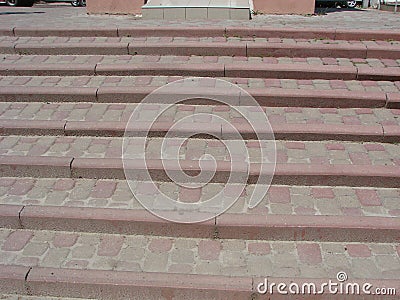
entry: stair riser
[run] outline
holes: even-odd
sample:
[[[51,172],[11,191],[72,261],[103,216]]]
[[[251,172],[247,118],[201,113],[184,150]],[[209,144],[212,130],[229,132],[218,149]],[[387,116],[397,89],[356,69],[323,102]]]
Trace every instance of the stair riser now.
[[[289,79],[308,80],[316,79],[333,80],[361,80],[384,81],[395,81],[400,80],[400,74],[396,68],[383,69],[363,68],[359,69],[355,67],[330,67],[326,66],[314,67],[307,65],[301,66],[283,65],[263,66],[251,64],[223,64],[213,63],[193,65],[176,64],[154,63],[146,64],[124,65],[100,64],[63,65],[43,64],[38,65],[8,64],[0,64],[0,76],[93,76],[97,75],[108,76],[188,76],[211,77],[263,78]]]
[[[203,223],[187,224],[181,224],[165,221],[144,210],[114,209],[43,206],[0,205],[1,224],[3,228],[21,228],[33,230],[48,230],[118,234],[129,234],[197,238],[244,239],[260,240],[303,241],[350,242],[371,242],[388,243],[399,242],[400,227],[395,218],[377,217],[327,216],[265,215],[249,214],[245,215],[235,214],[223,214]],[[162,215],[166,216],[165,210]]]
[[[234,278],[219,276],[176,274],[155,273],[144,274],[129,272],[121,272],[115,274],[111,271],[60,269],[35,267],[35,268],[0,266],[0,285],[0,293],[15,293],[27,295],[37,295],[43,297],[69,297],[103,299],[147,299],[151,300],[170,299],[200,299],[206,295],[218,300],[239,299],[251,299],[252,291],[252,277],[244,278],[238,277]]]
[[[263,295],[257,294],[255,283],[264,282],[265,278],[250,277],[233,277],[202,275],[172,274],[159,273],[145,274],[130,272],[120,272],[87,270],[60,269],[39,267],[27,268],[29,267],[12,267],[12,270],[7,270],[8,266],[1,266],[1,276],[5,284],[1,289],[7,291],[12,290],[12,286],[18,285],[18,294],[49,296],[80,297],[102,299],[147,299],[151,300],[186,299],[210,299],[223,300],[236,299],[240,300],[263,299],[285,299],[288,295],[280,295],[279,293]],[[398,289],[399,285],[398,281],[392,280],[367,280],[373,287],[391,287]],[[318,287],[328,279],[319,279],[309,278],[290,280],[301,287],[303,283],[313,282]],[[344,295],[333,295],[328,293],[318,296],[319,299],[331,299],[335,300],[342,299]],[[270,278],[268,282],[289,282],[288,278]],[[346,299],[364,299],[364,295],[346,295]],[[361,280],[351,280],[361,286],[366,282]],[[304,295],[297,299],[308,299],[310,295]]]
[[[400,133],[395,126],[383,125],[370,126],[362,125],[340,125],[333,126],[329,124],[283,124],[271,122],[275,140],[306,141],[321,141],[325,140],[378,142],[393,143],[399,139]],[[11,120],[0,120],[0,134],[4,136],[9,135],[42,136],[48,135],[61,136],[82,136],[105,137],[124,137],[127,124],[126,122],[102,122],[80,121],[55,121]],[[140,131],[141,125],[138,121],[135,133],[131,131],[131,136],[163,137],[169,132],[176,137],[186,137],[187,131],[170,131],[173,123],[165,122],[155,123],[148,132],[144,130]],[[237,128],[244,140],[265,139],[271,134],[268,131],[264,133],[260,132],[256,135],[253,129],[243,124],[238,124]],[[224,139],[235,138],[235,133],[223,126],[221,130],[215,130],[215,135]],[[192,129],[193,133],[204,131],[204,123],[199,123],[198,128],[194,127]],[[214,139],[214,136],[204,134],[196,137],[201,138]],[[145,121],[143,123],[143,129],[147,126]]]
[[[27,45],[25,44],[14,44],[12,53],[23,55],[66,55],[83,55],[81,54],[90,55],[125,55],[129,54],[128,48],[128,44],[120,43],[100,43],[96,44],[88,43],[80,43],[72,44],[67,43],[63,44],[55,44],[47,46],[38,44]]]
[[[367,32],[360,30],[322,29],[300,28],[296,29],[290,28],[262,28],[228,27],[224,28],[218,27],[171,27],[150,27],[114,28],[114,26],[108,26],[107,29],[101,28],[68,28],[56,29],[48,28],[34,29],[26,27],[18,26],[11,30],[1,29],[1,35],[6,36],[10,36],[45,37],[49,36],[72,37],[94,37],[98,36],[105,37],[122,37],[126,36],[131,37],[168,37],[172,36],[189,37],[221,37],[225,35],[230,36],[250,37],[271,38],[311,39],[353,40],[400,40],[400,34],[394,31],[390,32],[386,31],[372,30]]]
[[[307,185],[388,187],[397,188],[400,181],[400,170],[399,166],[355,165],[326,165],[294,164],[277,164],[274,174],[272,184]],[[121,159],[70,158],[66,157],[34,157],[2,156],[0,168],[4,177],[10,177],[87,178],[122,179],[126,179]],[[146,167],[141,160],[132,160],[126,163],[127,168],[130,172],[131,180],[135,179],[141,181],[146,180],[148,171],[154,181],[170,181],[160,160],[146,160]],[[259,176],[268,176],[268,174],[259,174],[259,164],[251,164],[249,175],[246,174],[246,164],[236,165],[235,176],[241,183],[246,177],[248,185],[257,183]],[[210,181],[214,183],[226,183],[230,173],[230,162],[219,162],[214,176]],[[197,175],[201,169],[193,166],[193,161],[181,161],[181,168],[193,176]],[[202,172],[208,172],[204,167]],[[214,172],[209,169],[210,175]]]
[[[241,42],[237,43],[218,42],[210,43],[162,43],[153,44],[145,43],[134,43],[109,43],[62,43],[50,45],[26,44],[3,44],[1,53],[28,55],[139,55],[183,55],[188,56],[192,55],[207,56],[250,56],[277,57],[298,57],[302,58],[311,57],[326,57],[357,58],[368,59],[366,58],[395,59],[400,59],[400,49],[397,48],[375,47],[368,48],[362,45],[358,46],[339,45],[335,44],[311,45],[298,45],[294,46],[282,44],[277,45],[264,43],[245,43]]]
[[[389,93],[382,92],[332,91],[326,91],[322,94],[317,90],[313,91],[296,89],[291,90],[277,89],[249,89],[245,90],[257,101],[259,105],[267,107],[297,107],[320,108],[381,108],[386,106],[391,108],[395,108],[399,107],[400,101],[395,97],[388,97]],[[83,102],[106,103],[140,103],[146,96],[158,87],[108,87],[92,88],[88,87],[78,88],[50,87],[3,87],[0,92],[0,102]],[[195,100],[191,102],[187,100],[187,104],[205,105],[222,104],[208,99],[218,94],[212,93],[207,96],[207,93],[190,89],[186,95],[183,91],[176,92],[182,97],[193,98],[193,95],[197,95]],[[240,99],[237,95],[232,95],[232,106]],[[224,100],[229,100],[228,95],[224,95]],[[204,99],[200,99],[199,95],[204,95]],[[159,103],[163,104],[162,96]],[[171,95],[164,94],[170,98]],[[158,95],[163,95],[159,91]]]

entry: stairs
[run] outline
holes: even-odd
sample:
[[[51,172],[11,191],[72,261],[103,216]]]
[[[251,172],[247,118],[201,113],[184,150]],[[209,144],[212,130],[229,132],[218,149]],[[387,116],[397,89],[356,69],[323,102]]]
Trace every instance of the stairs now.
[[[257,289],[267,276],[269,282],[302,283],[313,282],[318,286],[330,280],[338,283],[337,274],[344,271],[348,277],[346,283],[372,284],[374,288],[387,288],[385,299],[397,299],[391,287],[400,292],[400,185],[400,39],[396,34],[372,32],[321,30],[218,28],[160,29],[135,28],[116,31],[96,30],[61,31],[17,29],[0,37],[0,171],[0,299],[176,299],[281,299],[280,293],[261,295]],[[251,94],[268,117],[274,132],[276,143],[276,170],[267,196],[253,210],[247,206],[260,173],[258,160],[260,147],[245,118],[229,107],[203,99],[175,105],[164,112],[160,120],[150,130],[146,150],[149,167],[159,189],[174,199],[192,203],[209,199],[224,187],[230,155],[223,146],[210,136],[191,137],[180,151],[181,164],[188,173],[200,170],[192,163],[207,153],[217,160],[216,176],[204,188],[190,189],[174,185],[164,171],[158,156],[164,136],[175,122],[194,113],[210,113],[235,125],[245,141],[250,162],[250,175],[237,202],[223,214],[204,222],[181,224],[166,221],[151,214],[134,198],[125,178],[121,157],[125,127],[132,113],[145,96],[161,86],[190,76],[212,77],[236,84]],[[132,141],[140,140],[148,122],[167,107],[160,97],[159,103],[144,104],[136,122]],[[154,199],[154,205],[172,213],[172,208],[159,201],[157,192],[145,181],[138,179],[133,187],[135,194]],[[201,132],[206,129],[222,136],[232,136],[233,132],[214,123],[213,118],[194,119],[191,130]],[[362,299],[361,295],[330,295],[327,289],[320,299]],[[132,160],[139,171],[143,150],[135,149]],[[235,153],[241,160],[243,153]]]

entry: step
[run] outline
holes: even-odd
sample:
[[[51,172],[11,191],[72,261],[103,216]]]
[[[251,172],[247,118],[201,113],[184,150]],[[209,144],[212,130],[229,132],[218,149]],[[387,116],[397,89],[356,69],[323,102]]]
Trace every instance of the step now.
[[[123,161],[126,165],[125,170],[121,158],[83,158],[44,156],[0,156],[0,164],[3,176],[32,177],[40,177],[93,178],[116,179],[125,179],[125,171],[131,173],[134,179],[147,178],[147,174],[161,181],[169,181],[170,179],[165,173],[162,161],[157,159],[131,159]],[[272,183],[277,184],[308,185],[351,186],[398,187],[398,182],[400,175],[400,169],[398,165],[385,166],[381,165],[373,165],[329,164],[323,165],[319,163],[280,163],[276,165]],[[244,180],[248,183],[256,183],[260,176],[270,176],[269,173],[260,172],[261,167],[272,169],[272,165],[262,165],[258,163],[250,163],[248,170],[245,163],[240,164],[230,173],[230,162],[218,161],[215,171],[212,163],[202,162],[206,165],[201,169],[197,161],[180,160],[181,170],[190,176],[196,176],[202,170],[208,176],[214,175],[210,182],[217,183],[225,183],[230,174],[233,176],[233,183],[239,183]],[[177,164],[173,160],[168,164]],[[173,168],[166,171],[175,172]]]
[[[222,55],[233,56],[245,56],[280,57],[284,56],[305,58],[306,57],[332,57],[372,59],[376,58],[383,59],[400,59],[400,54],[399,42],[395,41],[357,41],[302,39],[279,39],[217,37],[200,39],[196,41],[191,38],[180,37],[146,38],[134,38],[124,37],[120,38],[110,37],[78,38],[46,37],[3,37],[0,45],[1,53],[5,54],[56,55],[138,55],[185,55],[218,56]]]
[[[31,296],[16,294],[2,294],[4,295],[0,295],[0,299],[7,300],[41,300],[39,299],[48,300],[91,300],[89,299],[79,298],[59,297],[53,297],[35,296]]]
[[[324,90],[318,89],[304,89],[298,88],[286,89],[282,87],[265,88],[265,81],[261,81],[263,87],[247,88],[244,90],[255,99],[260,106],[277,107],[302,107],[325,108],[379,108],[383,107],[392,108],[400,108],[400,99],[397,93],[392,92],[370,91],[339,89]],[[22,85],[13,86],[8,85],[1,88],[0,95],[0,102],[86,102],[109,103],[138,103],[157,88],[156,86],[127,86],[73,87],[39,86],[36,84],[32,86]],[[241,99],[236,93],[231,95],[225,89],[215,88],[202,89],[188,88],[186,89],[182,88],[173,93],[181,97],[185,97],[190,99],[202,97],[201,101],[197,100],[190,102],[193,104],[204,104],[209,105],[215,103],[215,101],[209,101],[209,97],[217,97],[221,95],[234,104]],[[158,90],[159,100],[155,99],[159,104],[165,103],[161,96],[170,96],[171,92],[166,93]],[[23,82],[30,81],[31,77],[26,79],[17,79]],[[355,86],[355,85],[362,86],[361,83],[349,84]],[[397,91],[397,86],[389,89]],[[383,90],[388,86],[383,84]],[[324,88],[324,83],[320,85]]]
[[[173,137],[139,137],[135,131],[125,138],[119,137],[55,136],[16,136],[12,135],[1,137],[0,142],[1,155],[5,158],[6,156],[15,157],[19,156],[24,157],[36,156],[49,157],[72,157],[76,159],[85,158],[121,158],[124,142],[124,154],[131,159],[141,159],[146,152],[146,159],[160,159],[161,152],[166,155],[166,159],[173,159],[173,150],[178,148],[178,142],[183,142],[179,152],[179,159],[186,160],[197,160],[204,154],[214,156],[220,163],[238,159],[248,162],[257,163],[261,162],[261,150],[270,152],[270,141],[261,142],[249,140],[232,140],[222,134],[222,140],[217,140],[206,136],[202,138],[184,138],[185,131],[181,134],[173,134]],[[394,166],[399,165],[400,144],[394,143],[329,141],[290,141],[274,140],[279,163],[292,164],[309,164],[318,161],[327,165],[337,165]],[[244,143],[246,150],[240,148],[238,143]],[[227,149],[232,146],[238,147],[234,152],[230,152],[233,148]],[[140,147],[145,144],[145,153]],[[268,155],[269,162],[272,158]]]
[[[400,79],[399,65],[396,60],[360,59],[298,58],[244,57],[217,56],[213,57],[205,56],[153,56],[143,55],[129,56],[125,55],[115,56],[80,56],[12,55],[4,55],[3,60],[0,64],[0,76],[92,76],[96,75],[117,76],[195,76],[262,78],[299,79],[354,80],[395,81]]]
[[[147,212],[134,197],[125,180],[114,180],[78,178],[72,179],[2,177],[0,198],[2,227],[37,229],[43,229],[130,234],[152,234],[176,236],[218,237],[222,238],[245,239],[291,240],[358,241],[380,241],[384,242],[398,240],[399,225],[397,220],[400,210],[398,199],[399,188],[385,188],[334,186],[303,186],[273,185],[266,196],[256,208],[250,209],[248,204],[255,186],[251,184],[245,185],[245,190],[234,205],[213,221],[195,224],[178,224],[167,222]],[[201,189],[189,190],[178,186],[171,182],[155,182],[162,192],[177,200],[191,199],[195,201],[205,201],[223,189],[223,184],[210,183]],[[135,195],[157,197],[157,193],[148,182],[141,181],[136,184]],[[167,215],[173,208],[160,201],[154,203],[154,210]],[[197,213],[205,215],[204,211]]]
[[[289,123],[273,122],[272,126],[274,137],[278,140],[301,141],[305,140],[310,141],[324,141],[328,140],[341,141],[366,142],[397,143],[399,136],[399,131],[397,125],[382,125],[378,123],[371,125],[321,124],[313,123],[309,124],[301,123]],[[72,136],[115,137],[124,137],[127,121],[70,121],[42,120],[0,119],[1,134],[5,136],[12,135],[38,136],[47,135]],[[164,136],[169,132],[177,136],[187,135],[187,131],[171,131],[172,122],[157,122],[151,125],[147,122],[142,122],[137,122],[137,134],[141,135],[145,134],[144,128],[151,127],[147,134],[148,137],[157,137]],[[249,140],[258,139],[251,127],[241,124],[239,127],[240,133],[244,139]],[[193,122],[191,129],[200,132],[205,129],[204,123],[199,123]],[[227,137],[234,134],[230,129],[222,126],[222,131],[215,132]]]
[[[90,98],[80,103],[70,102],[55,102],[57,98],[50,98],[45,103],[26,100],[19,98],[9,102],[0,102],[0,119],[4,121],[2,125],[12,129],[13,123],[6,125],[7,120],[19,120],[20,122],[32,120],[37,121],[54,121],[54,124],[77,121],[88,122],[76,127],[103,128],[107,126],[97,125],[101,123],[106,124],[110,122],[127,122],[133,111],[139,107],[134,103],[108,103],[105,98],[100,99],[93,96],[93,101],[89,102]],[[373,108],[360,108],[356,106],[356,108],[336,108],[328,107],[324,108],[304,107],[299,107],[300,102],[292,103],[294,107],[262,107],[273,126],[288,125],[309,126],[316,125],[336,127],[347,126],[363,132],[360,126],[370,127],[395,126],[399,125],[400,113],[399,109]],[[244,124],[243,117],[233,108],[213,104],[207,106],[190,104],[171,106],[172,114],[158,121],[170,122],[177,121],[183,117],[198,113],[210,112],[214,115],[238,124]],[[144,108],[158,114],[166,108],[165,104],[150,105],[140,104]],[[35,127],[34,122],[30,124],[26,123],[24,128]],[[116,132],[120,131],[120,126],[114,124]],[[39,94],[36,98],[31,100],[40,100]],[[109,94],[111,94],[111,89],[118,90],[110,87]],[[44,98],[44,93],[40,93]],[[106,97],[111,99],[111,95]]]
[[[215,299],[251,299],[257,291],[253,282],[261,284],[266,276],[271,282],[290,281],[300,282],[316,280],[316,284],[329,280],[336,281],[337,272],[344,272],[349,282],[369,282],[376,287],[399,288],[398,276],[399,254],[398,245],[393,243],[346,243],[266,241],[221,239],[175,238],[135,235],[120,235],[1,229],[1,252],[2,266],[0,270],[3,283],[2,290],[12,289],[21,294],[46,296],[97,297],[102,290],[101,297],[117,299],[135,299],[139,297],[149,299],[160,299],[160,297],[199,298],[207,289],[207,295]]]
[[[237,0],[233,1],[227,0],[195,0],[197,1],[183,0],[168,1],[162,0],[149,0],[142,8],[142,14],[144,20],[204,20],[208,19],[213,20],[247,20],[251,19],[250,4],[248,0]]]
[[[39,172],[38,176],[45,176],[46,172],[45,166],[55,164],[53,176],[60,172],[66,176],[97,176],[107,176],[104,178],[119,178],[123,175],[121,163],[121,157],[123,138],[115,137],[89,137],[27,136],[23,137],[15,136],[4,136],[0,142],[2,150],[1,162],[5,173],[13,174],[13,166],[17,167],[19,175],[32,172]],[[371,169],[372,173],[360,175],[364,180],[360,178],[359,184],[368,184],[369,180],[375,181],[371,174],[386,179],[380,183],[392,185],[395,177],[399,176],[399,159],[398,161],[399,145],[387,143],[371,143],[347,142],[336,143],[321,141],[308,142],[284,141],[275,141],[278,165],[275,180],[291,179],[293,181],[301,180],[297,175],[303,174],[305,182],[312,182],[314,177],[321,175],[328,176],[325,180],[330,181],[329,185],[336,183],[343,184],[337,172],[344,171],[343,175],[351,177],[357,175],[361,172]],[[201,155],[208,154],[215,157],[218,163],[218,170],[222,178],[214,178],[219,183],[222,179],[230,160],[242,159],[251,163],[249,180],[259,174],[258,168],[261,161],[260,148],[271,147],[271,143],[261,145],[257,143],[244,141],[246,147],[249,154],[236,151],[234,158],[230,157],[224,145],[214,139],[189,139],[180,150],[180,157],[183,161],[187,169],[197,170],[197,166],[189,161],[193,159],[199,159]],[[172,138],[168,138],[165,145],[160,148],[165,138],[154,137],[146,140],[146,162],[153,164],[153,173],[163,169],[159,162],[161,150],[166,155],[171,155],[176,147]],[[139,161],[143,158],[143,150],[140,146],[144,142],[141,132],[135,130],[127,142],[131,145],[126,150],[133,167],[142,170],[144,162]],[[193,127],[193,123],[187,123],[188,129],[185,133],[196,134],[204,132],[205,127],[197,129]],[[225,135],[223,127],[221,136],[219,123],[215,123],[218,127],[215,134],[225,139],[230,139],[229,131]],[[107,166],[114,169],[114,172],[106,172]],[[210,125],[210,131],[215,130],[216,125]],[[317,168],[317,163],[325,165],[321,168]],[[354,184],[358,180],[351,181],[347,184]],[[37,161],[32,161],[30,157],[35,157]],[[243,172],[240,168],[233,172]],[[328,180],[330,174],[332,181]],[[40,170],[45,171],[42,175]],[[388,172],[385,177],[384,171]],[[269,161],[273,158],[268,157]],[[172,159],[176,158],[167,156]]]
[[[273,27],[271,26],[255,27],[237,26],[214,26],[210,25],[198,26],[185,26],[181,24],[177,24],[160,26],[137,24],[137,26],[107,26],[107,28],[86,27],[82,24],[80,28],[66,27],[35,27],[18,25],[1,31],[3,36],[30,37],[46,37],[50,36],[65,37],[162,37],[166,36],[191,37],[220,37],[225,35],[233,37],[237,36],[246,37],[275,38],[321,39],[346,40],[370,40],[387,41],[391,40],[400,41],[400,34],[392,30],[368,30],[368,31],[356,29],[316,28]]]
[[[45,87],[129,87],[159,87],[168,83],[188,78],[188,77],[176,75],[172,76],[148,76],[144,75],[136,76],[104,76],[100,75],[64,76],[17,76],[10,75],[6,76],[0,76],[0,87],[19,86],[28,86],[32,88],[40,86]],[[217,79],[226,81],[230,83],[235,84],[245,89],[250,88],[284,88],[288,90],[298,89],[305,90],[321,90],[325,92],[331,90],[335,90],[339,92],[344,90],[376,92],[380,91],[390,93],[395,93],[399,91],[399,81],[371,80],[341,80],[307,79],[292,79],[272,78],[258,77],[260,78],[232,77],[214,77]],[[317,58],[317,63],[321,68],[325,67],[321,59]],[[194,59],[189,64],[200,64],[196,57],[191,57]],[[348,66],[353,62],[347,61],[343,61],[343,66]],[[394,68],[376,67],[371,67],[371,69],[392,69]],[[299,65],[307,65],[312,62],[300,62]],[[75,63],[72,65],[84,65],[85,61],[80,63]],[[155,60],[160,60],[162,57],[155,57]],[[261,57],[258,64],[263,64]],[[286,64],[286,60],[282,60],[282,64]],[[257,64],[257,59],[253,61]],[[267,60],[264,64],[268,65]]]

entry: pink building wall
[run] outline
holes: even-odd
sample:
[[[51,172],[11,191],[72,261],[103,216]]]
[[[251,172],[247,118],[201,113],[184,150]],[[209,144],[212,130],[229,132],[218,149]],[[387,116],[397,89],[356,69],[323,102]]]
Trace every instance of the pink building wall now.
[[[253,0],[254,6],[254,10],[257,11],[268,14],[310,14],[314,13],[315,5],[315,0]],[[141,14],[141,8],[144,4],[144,0],[87,0],[87,12],[90,14],[100,14],[104,13],[115,14]]]
[[[253,0],[254,6],[254,11],[257,11],[268,14],[313,14],[315,9],[315,0]]]
[[[105,13],[114,14],[141,14],[141,8],[144,4],[144,0],[87,0],[87,6],[86,6],[88,14],[101,14]]]

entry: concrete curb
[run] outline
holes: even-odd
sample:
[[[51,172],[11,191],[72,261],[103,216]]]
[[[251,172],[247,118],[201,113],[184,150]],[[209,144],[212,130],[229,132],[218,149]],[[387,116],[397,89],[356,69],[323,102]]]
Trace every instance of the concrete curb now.
[[[255,98],[261,106],[272,107],[293,107],[326,108],[336,107],[337,108],[382,108],[386,106],[389,108],[398,108],[400,103],[398,95],[394,93],[336,90],[325,90],[322,95],[320,90],[312,90],[273,88],[249,88],[245,90]],[[147,86],[145,87],[102,87],[98,88],[92,87],[46,87],[10,86],[1,88],[0,97],[0,102],[39,102],[43,101],[52,102],[83,102],[106,103],[139,103],[150,93],[158,87]],[[207,94],[213,95],[217,95],[218,89],[213,89],[204,94],[205,99],[194,102],[199,105],[211,105],[216,103],[206,98]],[[180,90],[180,94],[190,97],[194,95],[203,95],[202,90],[187,89],[188,91]],[[237,100],[238,95],[228,95],[223,89],[219,90],[226,99],[231,96],[233,100]],[[163,103],[160,91],[160,104]]]
[[[271,124],[275,139],[280,140],[314,141],[325,140],[380,142],[396,142],[399,136],[399,131],[398,126],[392,125],[375,126],[359,125],[306,124],[301,123],[297,124],[280,123],[272,122]],[[127,122],[67,121],[61,121],[17,120],[11,119],[9,120],[0,120],[0,133],[3,135],[44,135],[79,136],[110,137],[123,137],[125,132]],[[169,130],[173,124],[172,122],[155,122],[148,133],[148,137],[163,137]],[[249,124],[236,124],[236,127],[242,135],[244,139],[250,140],[258,138]],[[148,127],[147,122],[136,122],[134,136],[143,136],[146,132],[139,129]],[[233,133],[230,128],[223,126],[222,129],[222,138],[228,138]],[[199,132],[204,130],[204,123],[197,123],[199,129],[193,128],[194,131]],[[220,135],[221,131],[218,128],[215,133]],[[180,136],[180,132],[175,132],[174,136]],[[263,134],[261,131],[258,135],[262,138]],[[264,132],[268,135],[270,132]]]
[[[215,276],[209,275],[176,274],[158,273],[145,273],[121,272],[94,270],[81,270],[46,268],[34,267],[28,274],[26,283],[30,291],[34,294],[44,296],[55,296],[64,295],[70,297],[81,297],[101,299],[196,299],[203,298],[205,293],[211,299],[250,299],[252,292],[252,278]]]
[[[370,58],[381,58],[400,59],[400,47],[392,46],[391,47],[374,45],[330,44],[297,44],[253,42],[244,41],[236,42],[168,42],[150,43],[138,41],[134,43],[114,42],[100,42],[92,43],[88,42],[74,43],[70,42],[60,43],[46,44],[10,42],[3,42],[0,47],[3,53],[12,53],[24,55],[28,54],[49,55],[78,55],[83,53],[87,55],[181,55],[189,56],[191,55],[210,56],[252,56],[275,57],[326,57],[359,58],[365,59]]]
[[[87,63],[83,64],[49,64],[45,63],[35,64],[25,64],[16,63],[0,64],[0,75],[5,76],[93,76],[97,75],[118,76],[192,76],[215,77],[258,78],[295,79],[301,80],[308,79],[340,80],[381,81],[396,81],[400,79],[400,73],[399,69],[394,67],[382,68],[341,66],[327,65],[319,66],[304,64],[266,64],[240,63],[205,63],[190,65],[183,63],[135,63],[134,65],[128,64]]]
[[[25,36],[66,36],[74,37],[79,36],[92,37],[96,36],[119,37],[127,36],[131,37],[168,36],[197,37],[218,37],[226,35],[231,36],[272,38],[276,37],[283,38],[327,39],[340,40],[400,40],[400,34],[392,31],[376,30],[370,30],[366,31],[362,30],[341,29],[285,28],[272,27],[266,28],[242,27],[144,27],[123,27],[119,28],[113,27],[105,29],[103,28],[49,28],[26,28],[18,26],[14,28],[3,28],[0,35]]]
[[[397,188],[400,177],[400,166],[362,165],[330,165],[308,164],[277,164],[273,179],[272,184],[307,185],[340,186],[367,186]],[[125,175],[122,160],[118,158],[79,158],[35,156],[1,156],[0,161],[0,166],[3,176],[10,177],[40,177],[93,178],[116,179],[125,179]],[[165,173],[163,164],[160,160],[152,159],[146,160],[146,165],[140,160],[133,159],[125,162],[125,166],[132,174],[130,179],[145,180],[145,174],[149,173],[154,181],[170,181],[169,177]],[[202,172],[209,172],[214,175],[211,182],[218,183],[225,183],[229,177],[230,171],[230,162],[218,161],[215,175],[213,169],[206,166],[202,167]],[[197,175],[200,169],[197,161],[183,160],[179,164],[187,174]],[[254,162],[250,167],[247,183],[255,184],[260,176],[265,176],[269,174],[260,173],[260,165]],[[246,176],[247,170],[246,163],[237,166],[233,171],[239,177]]]
[[[312,215],[240,214],[225,213],[209,221],[192,224],[182,224],[169,222],[159,218],[144,209],[127,209],[75,207],[41,206],[0,205],[1,223],[7,228],[22,228],[32,230],[47,230],[100,233],[119,234],[128,234],[197,238],[243,239],[260,240],[320,241],[331,242],[399,242],[400,225],[395,217],[333,216]],[[163,212],[164,217],[167,212]]]

